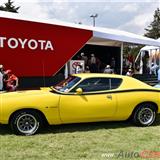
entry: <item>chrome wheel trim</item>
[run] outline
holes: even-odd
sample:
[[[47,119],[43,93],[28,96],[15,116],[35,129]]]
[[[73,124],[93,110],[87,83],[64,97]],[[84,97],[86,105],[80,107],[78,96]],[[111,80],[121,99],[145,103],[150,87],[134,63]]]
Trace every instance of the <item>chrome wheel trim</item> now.
[[[19,131],[24,134],[29,134],[27,135],[31,134],[34,134],[37,130],[39,126],[39,123],[33,115],[29,114],[24,114],[19,117],[18,118],[18,119],[16,124]]]
[[[149,108],[144,108],[140,110],[138,114],[138,118],[141,124],[145,125],[149,125],[150,124],[154,121],[155,117],[155,114],[153,110]]]

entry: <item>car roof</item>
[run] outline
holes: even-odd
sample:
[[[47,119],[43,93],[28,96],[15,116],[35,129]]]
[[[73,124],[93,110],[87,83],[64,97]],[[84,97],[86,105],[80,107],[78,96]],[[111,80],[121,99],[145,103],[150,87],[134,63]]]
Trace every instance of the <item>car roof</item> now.
[[[104,77],[108,78],[106,77],[115,78],[125,78],[126,76],[119,75],[115,74],[111,74],[101,73],[81,73],[79,74],[73,74],[73,76],[77,76],[81,78],[90,78],[94,77],[92,78],[96,77],[94,78],[99,77]]]
[[[118,78],[123,79],[123,82],[121,86],[119,87],[122,89],[137,89],[139,88],[144,89],[142,88],[147,89],[155,89],[156,91],[156,88],[154,88],[151,86],[150,86],[147,84],[139,80],[129,76],[123,75],[112,74],[100,73],[81,73],[79,74],[73,74],[73,76],[75,76],[79,77],[83,79],[88,78],[92,78],[101,77],[106,78],[104,77],[108,78],[106,77],[111,78]]]

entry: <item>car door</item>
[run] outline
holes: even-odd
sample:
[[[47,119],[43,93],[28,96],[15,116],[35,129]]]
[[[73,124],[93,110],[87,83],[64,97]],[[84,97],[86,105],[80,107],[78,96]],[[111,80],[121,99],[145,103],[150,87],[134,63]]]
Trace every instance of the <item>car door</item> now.
[[[84,80],[73,89],[69,94],[65,94],[61,95],[59,106],[60,112],[60,116],[63,123],[74,122],[82,122],[99,121],[106,120],[110,118],[115,114],[116,110],[117,99],[115,94],[110,91],[112,90],[111,83],[111,79],[109,78],[89,78]],[[79,95],[75,92],[77,88],[82,88],[83,92],[84,93]]]

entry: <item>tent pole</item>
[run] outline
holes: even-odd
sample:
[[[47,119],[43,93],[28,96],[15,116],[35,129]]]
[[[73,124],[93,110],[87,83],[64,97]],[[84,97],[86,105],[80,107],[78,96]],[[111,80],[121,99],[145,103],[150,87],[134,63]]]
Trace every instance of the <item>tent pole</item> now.
[[[65,67],[64,76],[66,80],[68,77],[68,73],[69,75],[68,70],[68,63],[66,61]]]
[[[123,43],[122,41],[121,46],[121,56],[120,60],[121,58],[121,64],[120,73],[122,76],[123,70],[123,46],[124,48]]]

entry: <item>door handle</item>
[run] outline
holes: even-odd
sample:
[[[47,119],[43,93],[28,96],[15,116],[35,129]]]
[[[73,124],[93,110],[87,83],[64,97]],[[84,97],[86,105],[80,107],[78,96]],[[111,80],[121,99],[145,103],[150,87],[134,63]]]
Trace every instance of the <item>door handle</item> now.
[[[109,99],[112,99],[112,95],[107,95],[108,100]]]

